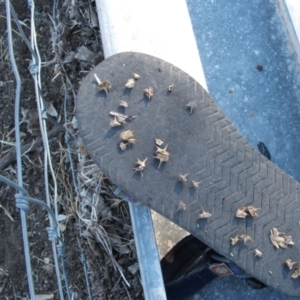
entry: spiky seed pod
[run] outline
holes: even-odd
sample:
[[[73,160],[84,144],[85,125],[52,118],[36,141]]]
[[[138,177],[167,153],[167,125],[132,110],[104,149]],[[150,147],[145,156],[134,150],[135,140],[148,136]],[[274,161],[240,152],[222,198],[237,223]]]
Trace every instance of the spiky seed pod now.
[[[196,189],[199,189],[199,185],[201,182],[202,181],[197,182],[193,180],[191,181],[192,183],[192,187]]]
[[[156,146],[157,148],[156,152],[155,150],[155,154],[154,158],[159,160],[160,162],[158,168],[159,169],[162,162],[166,162],[169,161],[170,154],[169,153],[168,151],[167,153],[167,149],[168,145],[167,144],[165,148],[163,148],[163,149]]]
[[[136,73],[133,73],[132,76],[134,80],[136,80],[140,79],[140,75]]]
[[[180,202],[179,201],[178,206],[176,212],[181,211],[185,211],[186,209],[186,205],[181,199]]]
[[[239,243],[240,239],[238,235],[233,238],[230,238],[232,246],[233,245],[235,245],[238,241]]]
[[[119,106],[126,108],[128,107],[128,103],[126,101],[122,100],[119,102]]]
[[[163,153],[157,153],[155,157],[154,155],[154,158],[159,160],[160,161],[159,163],[158,170],[160,167],[162,162],[166,162],[169,161],[169,155],[161,154]]]
[[[258,216],[257,211],[261,208],[256,208],[253,206],[248,206],[246,207],[248,211],[252,217],[256,217]]]
[[[262,253],[262,252],[257,249],[255,249],[255,253],[254,256],[256,256],[260,258],[261,258],[263,254]]]
[[[152,98],[154,94],[154,90],[153,87],[148,87],[143,90],[143,91],[148,100],[152,100],[150,99]]]
[[[156,145],[161,146],[163,143],[163,141],[159,139],[155,139],[155,141]]]
[[[142,173],[146,166],[146,162],[148,158],[148,156],[146,159],[142,161],[140,159],[136,159],[138,160],[134,163],[138,166],[132,170],[134,170],[134,174],[136,172],[140,172],[141,176],[143,176],[143,173]]]
[[[161,148],[157,146],[156,145],[157,150],[155,151],[156,155],[158,153],[166,154],[169,154],[167,151],[168,144],[167,146],[166,144],[165,148]]]
[[[290,246],[294,245],[294,243],[292,240],[292,236],[286,236],[285,233],[279,232],[278,231],[276,228],[272,228],[271,231],[270,238],[273,245],[277,248],[287,248],[289,244]]]
[[[117,121],[122,124],[125,124],[126,122],[126,120],[127,118],[123,116],[116,116]]]
[[[289,269],[290,270],[292,270],[294,265],[298,262],[294,262],[289,258],[284,261],[287,266]]]
[[[94,74],[94,76],[97,82],[99,90],[102,91],[102,90],[105,91],[106,94],[108,94],[108,91],[112,88],[111,84],[109,80],[105,80],[104,82],[101,82],[100,78],[96,75],[98,74]]]
[[[202,208],[202,212],[203,213],[199,214],[199,218],[202,219],[211,217],[211,214],[207,212]]]
[[[122,151],[125,151],[128,145],[128,143],[125,143],[121,142],[120,145],[119,145]]]
[[[241,207],[243,208],[239,208],[236,213],[236,217],[239,218],[247,218],[245,217],[249,214],[246,212],[246,207]]]
[[[285,238],[285,244],[290,245],[294,245],[294,242],[292,240],[292,236],[284,236]]]
[[[243,235],[239,236],[240,240],[244,240],[243,241],[245,245],[246,243],[252,241],[252,238],[249,236],[245,234],[241,234]]]
[[[120,134],[120,139],[124,140],[125,141],[126,141],[131,138],[135,138],[134,137],[133,131],[129,130],[125,130],[127,131],[122,131]]]
[[[112,86],[110,82],[111,81],[106,80],[105,81],[98,85],[99,90],[102,91],[102,90],[105,91],[106,95],[108,95],[108,91],[112,88]]]
[[[128,79],[127,83],[125,85],[126,88],[131,89],[133,88],[135,84],[135,80],[133,78],[129,78],[131,79]]]
[[[116,117],[112,120],[111,119],[110,126],[111,127],[121,126],[121,123],[119,123]]]
[[[148,157],[142,161],[139,159],[137,159],[136,163],[135,161],[136,165],[137,165],[143,168],[147,167],[146,166],[146,162],[148,158]]]
[[[188,182],[187,181],[187,179],[188,173],[184,175],[180,174],[178,176],[178,180],[184,183]]]
[[[197,105],[196,101],[192,101],[190,102],[186,105],[185,106],[190,109],[190,114],[192,114],[193,110],[193,109],[197,107]]]
[[[127,142],[130,144],[136,144],[136,139],[134,138],[130,138],[126,140],[128,141]]]
[[[295,279],[299,277],[300,275],[300,262],[297,262],[296,265],[294,273],[291,275],[291,278]]]

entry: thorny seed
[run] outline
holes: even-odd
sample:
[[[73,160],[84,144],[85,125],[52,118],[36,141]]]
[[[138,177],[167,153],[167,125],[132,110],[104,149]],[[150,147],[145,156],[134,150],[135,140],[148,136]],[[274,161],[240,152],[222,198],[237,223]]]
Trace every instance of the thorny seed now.
[[[245,210],[246,210],[246,207],[241,207],[243,208],[239,208],[236,213],[236,217],[239,218],[246,218],[247,214],[248,215]]]
[[[166,162],[169,161],[170,154],[169,153],[168,151],[167,153],[167,149],[168,145],[166,145],[163,149],[156,146],[157,150],[156,149],[154,158],[159,160],[160,161],[159,164],[158,169],[159,169],[162,162]]]
[[[95,73],[94,76],[98,84],[98,87],[101,92],[102,90],[105,91],[106,95],[108,94],[108,90],[110,90],[112,86],[111,85],[110,81],[106,80],[102,82],[101,81],[97,75]]]
[[[288,268],[291,270],[293,269],[293,266],[298,262],[294,262],[289,258],[284,261]]]
[[[148,158],[148,157],[142,161],[139,159],[137,159],[136,163],[135,161],[136,165],[137,165],[143,168],[147,167],[146,166],[146,162]]]
[[[278,231],[276,228],[272,228],[271,231],[270,238],[273,245],[277,248],[281,247],[283,248],[287,248],[289,244],[290,245],[294,245],[294,243],[291,236],[286,236],[285,233],[279,232]]]
[[[120,134],[120,138],[125,141],[126,141],[131,138],[135,138],[134,137],[133,131],[129,130],[125,130],[127,131],[122,131]]]
[[[146,166],[146,162],[148,158],[148,156],[146,159],[142,161],[140,159],[136,159],[138,160],[134,163],[138,166],[132,170],[134,170],[134,174],[136,172],[140,172],[141,176],[143,176],[143,173],[142,173]]]
[[[232,246],[233,245],[234,245],[238,242],[239,242],[240,239],[238,235],[233,238],[230,238]]]
[[[131,89],[133,88],[135,84],[135,80],[132,78],[130,78],[125,85],[126,88]]]
[[[240,240],[244,240],[243,241],[245,245],[246,243],[252,241],[252,238],[249,236],[245,234],[241,234],[243,235],[239,236]]]
[[[148,99],[148,100],[152,100],[151,99],[154,94],[154,89],[151,87],[147,87],[149,88],[146,88],[143,90],[145,95]]]
[[[111,88],[112,87],[110,81],[107,80],[103,82],[99,85],[98,86],[100,91],[103,91],[101,90],[105,91],[106,95],[108,95],[108,92]]]
[[[156,157],[155,155],[154,158],[159,160],[160,161],[159,163],[158,170],[160,167],[162,162],[166,162],[169,161],[169,155],[168,155],[161,153],[157,152],[159,153],[156,153]]]
[[[156,153],[169,154],[167,151],[168,144],[167,146],[166,144],[165,148],[161,148],[157,146],[156,145],[157,150],[154,152]]]
[[[126,118],[122,116],[115,116],[115,117],[119,123],[125,124],[126,122]]]
[[[260,256],[261,258],[263,254],[262,253],[262,252],[257,249],[255,249],[255,253],[254,256],[256,256],[260,258]]]
[[[300,275],[300,262],[297,262],[296,265],[294,273],[291,275],[291,278],[295,279],[299,277]]]
[[[126,121],[127,119],[131,120],[136,118],[136,116],[129,116],[118,112],[112,111],[110,111],[110,115],[119,117],[120,118],[124,118]]]
[[[180,174],[179,173],[178,180],[184,183],[187,182],[187,178],[186,178],[188,174],[188,173],[184,175]]]
[[[285,236],[285,243],[288,245],[294,245],[294,242],[292,240],[292,236]]]
[[[124,151],[126,150],[128,143],[125,143],[121,142],[120,145],[121,150]]]
[[[119,102],[119,106],[121,106],[125,108],[129,107],[128,106],[128,103],[126,101],[122,100]]]
[[[207,212],[203,209],[203,207],[201,207],[202,209],[202,213],[198,215],[200,216],[199,217],[200,219],[207,218],[211,217],[211,214]]]
[[[174,84],[172,84],[168,87],[168,91],[172,92],[174,88]]]
[[[201,181],[197,182],[193,180],[190,182],[192,182],[192,186],[196,189],[200,188],[199,187],[199,183],[200,185]]]
[[[257,211],[261,208],[256,208],[253,206],[246,206],[248,207],[243,207],[238,209],[236,213],[236,217],[239,218],[245,218],[249,215],[253,217],[257,217]]]
[[[248,206],[246,207],[248,211],[252,217],[257,217],[257,215],[258,217],[257,212],[260,208],[256,208],[253,206]]]
[[[119,123],[116,116],[115,116],[113,120],[111,120],[110,124],[110,128],[111,127],[121,126],[121,123]]]
[[[163,141],[159,139],[155,139],[155,141],[156,145],[161,146],[163,143]]]
[[[186,204],[182,201],[180,199],[180,203],[179,201],[178,206],[176,212],[181,211],[185,211],[186,209]]]
[[[186,105],[185,106],[189,108],[190,108],[190,114],[192,114],[193,110],[193,109],[197,107],[197,105],[196,101],[192,101],[190,102]]]
[[[138,73],[133,73],[132,76],[134,80],[136,80],[140,79],[140,75],[136,74]]]
[[[127,142],[130,144],[136,144],[136,139],[134,138],[130,138],[126,140],[128,141]]]

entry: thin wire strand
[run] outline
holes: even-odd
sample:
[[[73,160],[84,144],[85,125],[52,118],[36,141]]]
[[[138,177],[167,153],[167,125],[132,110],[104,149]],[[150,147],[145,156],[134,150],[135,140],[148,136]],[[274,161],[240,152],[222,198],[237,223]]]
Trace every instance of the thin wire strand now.
[[[73,159],[72,157],[70,144],[68,132],[66,132],[65,135],[65,140],[67,145],[67,149],[69,158],[72,176],[73,183],[75,190],[76,194],[78,195],[79,190],[78,189],[78,185],[76,181],[75,171]],[[80,259],[82,263],[83,264],[85,277],[86,285],[88,292],[89,299],[92,300],[92,296],[88,275],[86,260],[84,252],[79,242],[80,254]],[[64,113],[65,123],[66,125],[68,121],[67,116],[67,112],[68,96],[66,91],[65,89],[64,106]],[[79,218],[78,222],[79,232],[79,236],[80,238],[82,234],[81,229],[82,224],[81,223],[81,219]]]
[[[23,185],[22,168],[21,147],[20,138],[19,117],[21,85],[21,81],[15,60],[14,55],[12,37],[11,19],[10,6],[10,1],[6,0],[7,31],[8,35],[9,53],[12,66],[16,81],[15,109],[15,116],[14,114],[15,122],[15,133],[16,145],[17,167],[17,172],[18,184],[22,189]],[[28,280],[29,291],[31,299],[35,299],[34,285],[33,281],[31,263],[30,258],[28,236],[27,230],[26,211],[22,208],[20,212],[21,216],[22,232],[24,248],[26,267],[27,274]]]
[[[50,155],[46,126],[46,122],[42,116],[42,112],[45,112],[45,108],[39,92],[41,89],[41,79],[40,75],[41,69],[41,60],[37,45],[35,25],[34,18],[34,1],[30,1],[31,23],[31,47],[36,55],[32,57],[33,61],[32,66],[32,73],[34,81],[35,91],[37,100],[38,112],[39,116],[41,133],[44,146],[44,177],[45,183],[46,201],[49,207],[51,207],[49,187],[48,174],[48,158]],[[60,299],[64,299],[63,290],[60,274],[57,252],[55,240],[52,240],[52,249],[56,275]],[[54,197],[55,215],[56,219],[58,218],[57,207],[57,185],[53,170],[51,163],[51,159],[50,157],[49,162],[51,174],[53,176],[54,186]],[[64,274],[67,289],[68,293],[68,297],[70,300],[69,293],[69,289],[66,278],[66,275]],[[50,226],[53,227],[53,223],[51,219],[49,219]],[[58,230],[58,237],[60,237],[60,233]]]
[[[33,61],[30,67],[33,76],[40,122],[41,131],[44,147],[44,170],[46,193],[46,198],[47,204],[37,199],[28,197],[28,192],[22,186],[23,182],[22,173],[21,158],[19,118],[21,82],[13,56],[11,59],[17,81],[16,90],[15,122],[16,128],[16,147],[18,167],[18,184],[14,183],[8,179],[0,175],[0,180],[20,191],[22,194],[16,194],[17,205],[21,210],[21,219],[26,222],[26,212],[29,208],[28,201],[41,205],[47,210],[50,216],[49,221],[51,227],[47,229],[49,234],[49,238],[52,242],[52,247],[59,290],[60,299],[64,299],[60,276],[59,266],[57,256],[59,254],[62,264],[64,278],[66,285],[67,296],[71,300],[71,295],[68,283],[68,279],[66,269],[65,256],[65,247],[61,238],[57,221],[58,217],[57,200],[57,183],[51,160],[50,149],[47,134],[45,105],[41,89],[41,61],[36,36],[34,17],[34,2],[30,0],[28,2],[31,13],[31,45],[26,37],[14,10],[13,6],[6,0],[8,18],[7,17],[8,27],[8,35],[10,35],[10,49],[13,53],[11,33],[10,13],[11,13],[22,37],[31,52]],[[66,142],[68,146],[68,154],[70,159],[73,183],[77,194],[78,194],[78,187],[76,180],[74,164],[72,158],[69,140],[69,136],[66,134]],[[48,167],[54,182],[54,214],[51,209],[48,173]],[[92,299],[91,292],[88,279],[88,275],[85,257],[82,249],[80,249],[81,254],[80,258],[83,264],[89,299]],[[33,280],[31,276],[31,266],[27,266],[28,262],[26,261],[27,273],[31,299],[35,299]],[[30,265],[30,258],[28,240],[24,242],[25,253],[27,248],[27,256]],[[53,20],[56,20],[55,11],[57,8],[57,2],[54,0],[53,11]],[[27,226],[24,226],[22,220],[22,225],[23,237],[27,237]],[[65,99],[65,120],[67,115],[66,97]],[[56,249],[56,241],[58,237],[59,244]],[[81,228],[78,230],[81,232]]]

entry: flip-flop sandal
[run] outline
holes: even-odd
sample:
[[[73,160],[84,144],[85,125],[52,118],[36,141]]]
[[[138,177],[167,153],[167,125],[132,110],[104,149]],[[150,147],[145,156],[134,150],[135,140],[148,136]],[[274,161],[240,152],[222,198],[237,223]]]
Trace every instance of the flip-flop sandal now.
[[[129,200],[143,203],[188,231],[219,253],[262,282],[292,296],[300,295],[300,250],[299,232],[300,216],[300,187],[298,182],[270,161],[249,143],[236,129],[205,90],[191,77],[176,67],[160,59],[140,53],[121,53],[110,57],[101,63],[83,79],[76,102],[80,134],[89,154],[102,171],[127,195]]]

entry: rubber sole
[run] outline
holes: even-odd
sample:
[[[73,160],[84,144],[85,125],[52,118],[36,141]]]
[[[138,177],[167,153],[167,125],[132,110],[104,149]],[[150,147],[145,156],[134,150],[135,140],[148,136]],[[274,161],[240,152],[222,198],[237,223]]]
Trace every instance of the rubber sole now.
[[[86,76],[81,85],[76,102],[78,123],[81,136],[88,152],[99,167],[117,186],[129,195],[132,201],[141,202],[171,220],[191,233],[220,254],[228,258],[259,280],[291,296],[300,295],[300,280],[290,278],[294,271],[289,270],[284,261],[289,258],[293,261],[300,261],[299,249],[300,199],[299,183],[267,159],[245,139],[225,116],[207,92],[191,77],[176,67],[155,57],[138,53],[121,53],[110,57],[100,64]],[[272,227],[292,237],[295,244],[286,248],[275,248],[269,239]],[[137,117],[120,126],[110,128],[110,123],[113,119],[111,111]],[[137,143],[128,145],[124,152],[120,147],[120,133],[127,130],[132,130]],[[250,205],[259,208],[257,217],[236,218],[237,209]],[[163,141],[162,148],[168,145],[169,160],[160,164],[157,158],[161,153],[155,145],[155,138]],[[109,80],[112,86],[108,93],[99,90],[94,73],[103,81]],[[230,239],[243,234],[250,236],[252,242],[232,244]],[[125,88],[125,84],[132,76],[132,72],[140,75],[133,89]],[[146,166],[142,173],[133,169],[138,167],[135,161],[147,159]],[[154,87],[154,96],[149,101],[143,91],[146,87]],[[201,220],[202,208],[212,216]],[[178,181],[179,175],[187,175],[187,182]],[[121,100],[127,101],[128,108],[118,106]],[[254,256],[256,248],[263,253],[262,257]],[[194,100],[196,104],[192,111],[186,105],[194,106]],[[193,187],[192,181],[197,182],[198,188]],[[174,84],[173,90],[169,92],[169,86]]]

